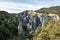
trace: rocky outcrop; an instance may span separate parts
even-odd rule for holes
[[[47,15],[51,17],[51,20],[58,21],[59,19],[59,17],[55,14],[49,14]]]
[[[38,26],[42,26],[43,27],[45,21],[48,16],[49,16],[51,20],[57,21],[59,18],[56,14],[49,14],[37,13],[31,10],[29,10],[19,13],[19,21],[22,25],[22,29],[25,30],[23,29],[25,26],[27,31],[28,29],[28,32],[35,31]]]

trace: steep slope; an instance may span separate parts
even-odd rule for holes
[[[44,28],[39,28],[39,26],[35,32],[35,35],[31,38],[34,40],[60,40],[60,20],[59,22],[60,19],[56,22],[52,21],[50,21],[47,17],[47,19],[43,27]],[[58,16],[60,17],[60,15]]]
[[[24,12],[22,12],[19,14],[19,26],[18,26],[18,29],[19,31],[18,31],[19,35],[22,35],[23,37],[26,37],[27,36],[27,38],[31,39],[32,37],[34,37],[36,34],[37,33],[37,35],[39,35],[38,32],[35,33],[35,31],[40,30],[39,32],[41,34],[42,30],[36,28],[41,28],[42,27],[42,29],[45,28],[46,26],[43,25],[47,25],[48,26],[50,23],[49,24],[45,24],[51,21],[51,22],[54,22],[52,24],[53,24],[59,20],[59,16],[57,14],[44,14],[44,13],[37,13],[37,12],[31,11],[32,10],[24,11]],[[49,20],[47,20],[48,18]],[[23,36],[24,34],[25,36]],[[22,38],[21,40],[23,40]],[[24,29],[22,30],[22,29]],[[46,21],[46,22],[45,22]],[[48,27],[47,27],[48,28]],[[44,31],[45,31],[45,30]],[[41,32],[40,31],[41,31]],[[37,37],[37,36],[36,36]]]

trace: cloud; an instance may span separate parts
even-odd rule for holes
[[[31,4],[21,3],[9,2],[0,2],[0,10],[4,10],[10,13],[15,13],[20,12],[26,10],[35,10],[43,7],[47,7],[49,6],[43,5],[37,5],[33,4],[35,5]]]

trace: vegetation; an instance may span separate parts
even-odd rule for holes
[[[9,38],[13,38],[13,37],[18,35],[18,30],[17,32],[18,27],[17,29],[18,21],[15,19],[19,18],[15,15],[9,14],[9,13],[4,11],[0,11],[0,40],[8,40]]]
[[[34,35],[32,39],[35,40],[60,40],[60,21],[55,22],[51,21],[50,22],[48,17],[45,23],[43,28],[37,28],[36,33],[35,31],[36,35]],[[59,15],[59,17],[60,17],[60,16]],[[59,20],[60,20],[60,19],[59,18]]]
[[[36,10],[36,12],[41,13],[47,13],[48,14],[49,13],[60,14],[60,6],[53,6],[55,7],[46,8],[42,8],[38,10]]]

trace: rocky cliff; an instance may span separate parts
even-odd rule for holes
[[[26,11],[19,13],[19,21],[21,23],[21,26],[18,27],[18,30],[20,28],[21,30],[20,31],[18,31],[19,34],[22,34],[22,32],[20,32],[22,30],[22,31],[28,31],[28,33],[33,32],[37,29],[38,26],[43,27],[44,26],[44,24],[47,18],[49,18],[50,19],[50,21],[55,21],[55,22],[59,20],[59,17],[57,16],[57,14],[52,14],[50,13],[50,14],[47,14],[47,13],[44,14],[44,13],[38,13],[32,10],[26,10]],[[20,25],[20,24],[19,24]],[[22,29],[23,29],[23,30]]]

